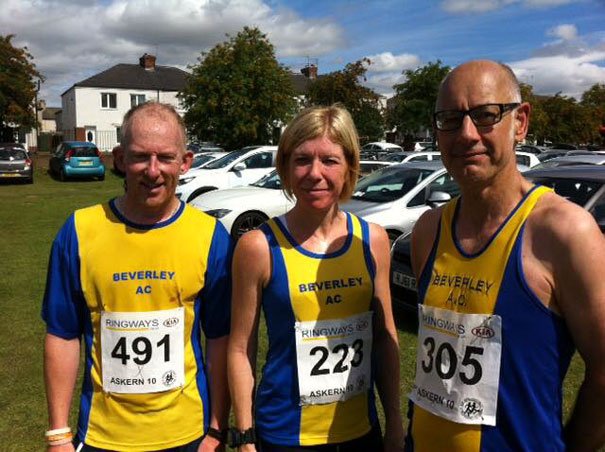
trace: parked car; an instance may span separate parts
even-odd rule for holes
[[[374,160],[366,161],[361,159],[360,166],[359,177],[363,177],[379,169],[381,169],[391,165],[391,162]]]
[[[49,170],[57,176],[62,182],[70,178],[96,178],[103,181],[105,177],[105,167],[102,161],[102,157],[100,152],[94,143],[78,141],[65,141],[58,145],[54,152],[51,156],[49,162]]]
[[[386,151],[389,152],[399,151],[403,151],[402,147],[398,145],[392,143],[384,142],[370,142],[361,147],[361,152],[371,151],[372,152]]]
[[[517,163],[526,167],[531,168],[535,166],[540,164],[540,161],[537,155],[532,153],[520,151],[516,151],[516,159]]]
[[[539,154],[535,154],[541,163],[542,162],[558,157],[565,156],[570,151],[564,150],[549,150]]]
[[[216,160],[228,154],[225,152],[217,151],[219,152],[207,152],[194,154],[192,164],[190,169],[200,168],[204,167],[211,162]]]
[[[403,148],[400,146],[392,143],[384,142],[370,142],[361,147],[360,152],[360,160],[378,160],[385,155],[395,152],[403,152]]]
[[[414,151],[416,152],[425,150],[433,146],[433,141],[418,141],[414,143]]]
[[[531,153],[538,155],[542,154],[542,153],[551,151],[553,149],[548,147],[528,144],[522,144],[517,146],[516,151],[526,152]]]
[[[594,165],[601,165],[605,164],[605,154],[576,154],[572,155],[567,155],[554,158],[542,162],[534,167],[534,169],[552,168],[560,166]]]
[[[22,145],[13,143],[0,143],[0,180],[19,180],[24,181],[27,183],[33,183],[33,163],[31,158],[28,153]]]
[[[388,154],[383,156],[380,160],[385,161],[399,163],[416,162],[441,160],[441,156],[440,152],[432,151],[420,151],[408,152],[405,151],[401,152],[397,152]]]
[[[201,168],[191,170],[180,176],[176,192],[177,197],[186,202],[190,202],[202,193],[218,189],[229,188],[247,185],[256,181],[273,170],[277,146],[254,146],[231,152]]]
[[[187,145],[187,149],[195,154],[210,152],[227,152],[222,147],[210,142],[203,142],[201,143],[190,143]]]
[[[341,205],[342,209],[353,213],[371,222],[379,224],[385,228],[392,242],[400,235],[409,232],[422,213],[431,208],[427,203],[429,196],[432,192],[440,192],[443,196],[442,200],[447,200],[459,193],[458,186],[449,175],[441,163],[437,161],[397,164],[375,172],[361,179],[357,184],[351,199]]]
[[[537,169],[526,172],[523,176],[536,183],[553,188],[556,193],[585,208],[593,215],[601,230],[605,235],[605,166],[569,166],[546,169]],[[411,236],[409,232],[394,242],[391,251],[391,271],[390,284],[392,298],[394,305],[411,310],[417,310],[417,290],[416,279],[412,270],[411,261]]]
[[[239,238],[242,234],[259,226],[269,218],[284,214],[293,206],[295,201],[287,197],[282,189],[281,179],[275,170],[249,186],[216,190],[202,194],[194,199],[190,204],[194,207],[218,219],[235,239]]]

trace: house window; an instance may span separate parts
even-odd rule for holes
[[[117,107],[117,94],[115,93],[101,93],[101,107],[105,109],[116,109]]]
[[[146,96],[143,94],[132,94],[130,95],[131,103],[131,107],[134,107],[138,105],[142,104],[146,102]]]

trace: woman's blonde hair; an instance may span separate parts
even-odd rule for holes
[[[342,147],[347,165],[347,173],[345,182],[339,200],[344,201],[350,198],[352,194],[357,181],[359,170],[359,141],[357,131],[351,115],[344,107],[337,105],[326,107],[321,106],[308,108],[300,112],[287,126],[280,139],[276,159],[276,168],[281,180],[284,191],[291,197],[292,189],[288,169],[292,152],[306,141],[325,136],[334,143]]]

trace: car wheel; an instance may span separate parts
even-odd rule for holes
[[[27,185],[28,184],[33,184],[34,180],[33,181],[33,177],[32,177],[26,180]]]
[[[231,232],[232,237],[236,240],[242,235],[246,232],[257,228],[263,223],[267,220],[267,216],[260,212],[250,211],[242,214],[236,218],[233,224]]]
[[[59,177],[60,181],[65,182],[67,178],[64,170],[61,167],[61,170],[59,172]]]
[[[217,189],[214,187],[201,187],[193,192],[186,201],[188,203],[194,200],[194,199],[202,194]]]
[[[105,175],[103,175],[99,177],[98,180],[100,181],[104,181],[105,179]]]

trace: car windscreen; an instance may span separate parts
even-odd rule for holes
[[[78,147],[73,147],[69,148],[69,151],[72,151],[72,157],[97,157],[98,155],[98,151],[96,147],[82,146]]]
[[[583,207],[586,203],[602,185],[602,182],[590,181],[585,181],[573,179],[553,178],[534,178],[532,182],[552,188],[557,194]]]
[[[210,163],[203,168],[207,169],[216,169],[223,168],[227,166],[231,163],[245,154],[245,151],[237,150],[238,151],[233,151],[226,155]]]
[[[197,168],[213,160],[215,160],[215,157],[211,155],[205,154],[196,154],[193,159],[192,163],[191,168]]]
[[[274,171],[264,176],[256,182],[250,185],[270,189],[281,189],[282,187],[281,180],[277,172]]]
[[[434,173],[434,170],[418,168],[400,167],[391,167],[386,169],[377,171],[360,180],[355,189],[352,198],[360,200],[380,203],[393,201],[400,198],[410,191],[419,183]]]
[[[396,153],[391,153],[380,157],[381,162],[382,161],[389,162],[401,162],[402,160],[407,154],[401,153]]]
[[[26,160],[27,156],[26,152],[21,149],[15,148],[0,148],[0,160],[4,161],[19,160]]]

